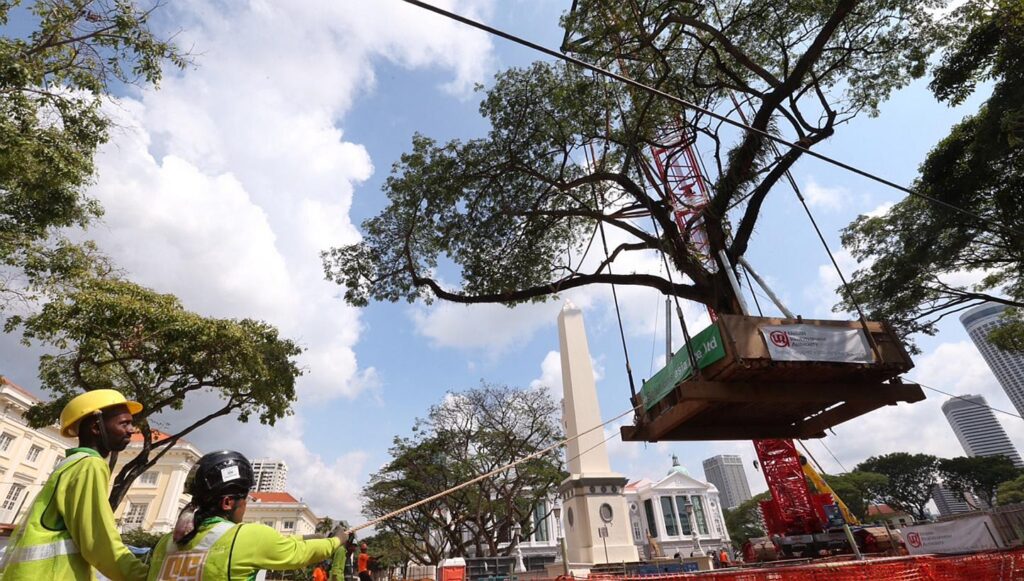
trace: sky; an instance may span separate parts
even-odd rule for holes
[[[262,318],[305,347],[294,414],[272,427],[219,420],[189,438],[202,450],[228,448],[288,462],[288,488],[317,512],[361,524],[359,488],[389,459],[388,446],[446,394],[486,382],[560,389],[557,331],[558,301],[521,307],[379,304],[360,309],[344,304],[340,288],[324,280],[319,251],[360,240],[359,222],[378,213],[387,202],[380,186],[416,131],[439,140],[479,136],[488,128],[477,112],[476,83],[487,85],[498,70],[531,62],[539,56],[394,0],[314,0],[226,2],[179,0],[162,7],[156,25],[193,51],[195,64],[182,72],[170,71],[158,90],[129,88],[107,107],[118,126],[98,155],[98,176],[90,193],[105,206],[105,217],[87,232],[136,282],[179,296],[187,307],[208,316]],[[909,184],[928,149],[985,97],[977,94],[955,110],[935,102],[924,83],[915,83],[883,104],[878,118],[863,117],[842,128],[818,150],[898,182]],[[748,258],[792,310],[808,318],[828,318],[839,280],[791,192],[780,187],[770,195]],[[926,402],[886,408],[839,426],[826,439],[806,444],[827,471],[841,473],[871,455],[902,451],[954,456],[964,454],[939,408],[945,398],[930,391]],[[859,214],[880,211],[902,197],[881,185],[806,158],[793,171],[847,275],[856,265],[838,244],[838,231]],[[957,394],[982,393],[995,408],[1013,409],[958,321],[944,321],[937,336],[920,338],[913,379]],[[565,295],[584,309],[603,417],[611,418],[628,408],[628,382],[609,288],[592,288]],[[766,489],[749,442],[622,443],[614,437],[608,442],[613,468],[633,479],[664,475],[675,453],[694,476],[702,477],[701,460],[720,453],[742,454],[754,492]],[[435,0],[437,4],[556,48],[561,39],[558,19],[570,0]],[[663,300],[653,291],[622,289],[620,294],[627,344],[637,381],[654,373],[664,360]],[[26,388],[38,391],[36,349],[19,346],[16,337],[0,336],[0,363],[5,375]],[[190,399],[183,413],[162,418],[169,429],[213,406],[211,397]],[[1000,419],[1014,442],[1024,442],[1024,421],[1003,415]],[[694,327],[707,323],[699,306],[688,305]]]

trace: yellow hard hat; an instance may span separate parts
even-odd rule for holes
[[[61,435],[65,437],[74,437],[78,435],[78,426],[82,419],[97,411],[121,405],[127,406],[129,412],[134,415],[142,411],[143,407],[140,403],[128,400],[118,391],[111,389],[97,389],[77,396],[67,403],[60,414]]]

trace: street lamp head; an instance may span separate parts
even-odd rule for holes
[[[685,502],[684,503],[684,509],[687,514],[688,515],[692,515],[694,508],[693,504],[689,498],[686,498]]]
[[[557,505],[552,508],[552,512],[553,516],[556,521],[559,520],[561,515],[562,509],[560,505]]]

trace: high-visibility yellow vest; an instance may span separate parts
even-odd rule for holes
[[[10,541],[0,566],[3,570],[2,581],[21,581],[49,579],[93,579],[91,567],[80,554],[66,527],[62,517],[55,509],[51,500],[62,476],[71,466],[91,455],[84,452],[78,452],[69,456],[58,465],[34,500],[27,515],[18,526]]]
[[[227,533],[239,525],[228,521],[221,520],[206,530],[202,531],[183,548],[179,546],[170,539],[170,535],[166,535],[155,547],[150,566],[149,580],[170,581],[203,581],[207,558],[210,556],[210,548]]]
[[[327,559],[341,545],[337,538],[303,540],[297,536],[285,536],[268,526],[255,523],[235,524],[220,518],[214,518],[203,522],[197,535],[182,547],[177,547],[169,534],[163,536],[154,549],[147,581],[242,581],[255,577],[257,571],[262,569],[279,571],[299,569],[313,563]]]

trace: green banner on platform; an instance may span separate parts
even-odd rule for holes
[[[645,410],[648,410],[669,393],[682,381],[688,378],[693,372],[690,357],[685,346],[673,356],[665,367],[644,383],[641,392]],[[693,351],[699,366],[702,369],[725,357],[725,349],[719,329],[717,325],[713,324],[692,338]]]

